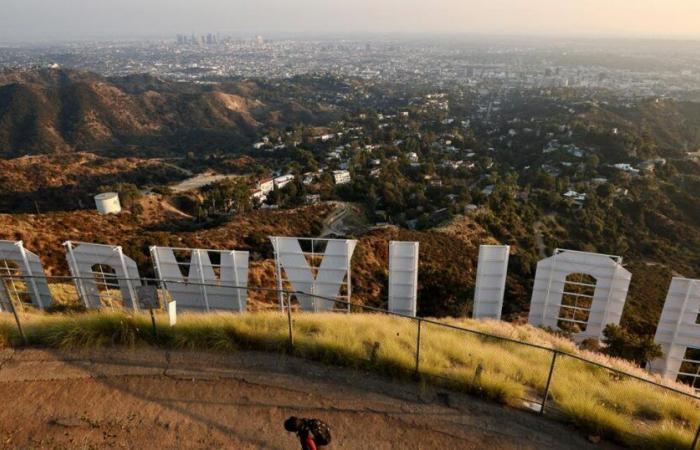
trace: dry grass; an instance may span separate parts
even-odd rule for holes
[[[561,355],[557,361],[551,392],[551,409],[587,433],[599,435],[636,448],[688,448],[700,419],[699,405],[687,398],[630,378],[617,376],[607,370]],[[289,352],[288,324],[286,316],[277,312],[238,314],[184,314],[179,316],[177,327],[169,328],[163,315],[158,317],[158,333],[154,336],[148,315],[103,312],[74,315],[53,315],[27,314],[24,321],[27,337],[32,345],[66,348],[155,345],[171,348],[231,352],[244,349]],[[541,399],[552,357],[548,351],[450,329],[429,323],[423,323],[421,332],[420,375],[427,381],[474,394],[506,404],[521,406],[523,398]],[[414,375],[417,331],[416,323],[405,319],[376,314],[308,314],[294,313],[294,355],[332,364],[367,369],[389,376],[405,378]],[[481,322],[454,319],[450,323],[506,337],[523,340],[568,352],[578,353],[572,342],[529,326],[518,326],[501,322]],[[0,318],[0,346],[19,345],[20,341],[10,318]],[[640,375],[645,373],[624,362],[592,354],[584,354],[588,358]]]

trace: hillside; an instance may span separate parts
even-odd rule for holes
[[[129,211],[115,216],[102,216],[93,211],[79,211],[42,214],[0,214],[0,239],[23,240],[27,249],[39,254],[48,274],[63,275],[68,273],[62,243],[67,240],[122,245],[125,253],[137,261],[143,276],[153,276],[153,269],[148,248],[151,244],[181,247],[248,250],[252,252],[249,285],[256,287],[275,287],[275,271],[271,245],[267,237],[271,235],[294,236],[315,236],[320,232],[323,218],[331,212],[330,205],[320,205],[284,211],[254,211],[244,216],[237,216],[228,221],[210,226],[196,225],[194,221],[168,205],[167,199],[157,196],[149,196],[143,200],[144,214],[137,219]],[[471,307],[468,299],[472,298],[479,243],[494,242],[483,229],[468,218],[460,218],[446,230],[413,231],[392,227],[374,230],[357,238],[359,242],[353,260],[353,301],[376,306],[385,306],[388,274],[388,242],[392,240],[419,241],[421,246],[419,291],[421,316],[467,315]],[[258,295],[252,295],[272,307],[275,298]],[[195,231],[187,231],[187,224],[195,225]],[[442,298],[440,302],[426,301],[433,298]]]
[[[39,214],[0,214],[0,239],[23,240],[27,249],[39,254],[48,275],[67,275],[68,271],[63,244],[66,240],[121,245],[125,253],[137,262],[142,276],[153,277],[154,273],[148,246],[155,245],[179,247],[225,249],[248,250],[252,251],[249,281],[250,286],[275,287],[275,270],[268,235],[313,236],[320,232],[322,220],[331,209],[323,204],[291,211],[254,211],[243,217],[238,216],[228,222],[207,224],[196,222],[175,209],[162,197],[152,196],[142,200],[144,207],[143,217],[136,218],[130,211],[117,215],[101,216],[95,211],[80,211]],[[252,295],[253,300],[262,302],[261,307],[269,307],[276,301],[274,296]]]
[[[101,186],[107,186],[123,183],[133,184],[138,186],[163,184],[185,178],[189,173],[179,168],[156,159],[145,159],[136,157],[108,158],[85,152],[72,152],[67,154],[32,155],[10,159],[0,159],[0,210],[15,213],[45,211],[83,209],[91,209],[94,204],[93,197]]]
[[[671,157],[684,157],[685,152],[694,150],[700,146],[700,103],[650,99],[631,106],[604,103],[588,105],[585,111],[579,114],[574,126],[579,128],[584,135],[582,140],[593,145],[605,145],[610,148],[602,148],[602,154],[615,158],[628,158],[632,157],[647,158],[658,156]]]
[[[165,196],[149,195],[140,200],[144,210],[138,217],[128,211],[116,216],[102,216],[93,211],[58,212],[41,214],[0,214],[0,239],[23,240],[27,249],[39,254],[49,275],[68,275],[63,242],[68,240],[121,245],[127,255],[135,259],[143,276],[154,276],[148,246],[153,245],[200,248],[251,250],[249,283],[251,287],[275,288],[275,270],[270,235],[315,237],[321,232],[324,219],[333,210],[330,205],[324,204],[287,210],[257,210],[222,221],[200,222],[180,211]],[[359,241],[353,259],[353,301],[371,306],[386,307],[388,272],[388,243],[392,240],[420,242],[418,298],[418,313],[422,316],[470,316],[478,261],[478,245],[509,242],[512,246],[503,312],[506,319],[522,322],[528,310],[537,255],[534,243],[529,243],[531,233],[524,224],[495,222],[483,216],[490,214],[485,212],[472,216],[458,216],[443,226],[422,231],[408,230],[393,226],[375,229],[354,237]],[[671,276],[677,276],[665,264],[651,263],[644,256],[633,253],[626,258],[633,277],[621,324],[642,336],[653,334],[659,319]],[[567,241],[565,231],[552,219],[544,225],[547,248],[574,246],[573,240]],[[276,297],[253,293],[254,308],[268,308],[276,305]]]
[[[329,210],[324,204],[293,211],[254,211],[243,217],[239,216],[230,221],[207,227],[200,224],[195,231],[177,230],[178,224],[171,221],[168,209],[164,208],[152,213],[159,213],[161,217],[151,217],[152,223],[142,223],[128,212],[117,215],[100,215],[95,211],[81,211],[44,214],[0,214],[0,239],[22,239],[27,248],[41,255],[46,271],[51,274],[61,274],[67,271],[62,243],[66,240],[122,245],[126,254],[135,259],[143,271],[152,270],[148,254],[148,245],[188,246],[194,248],[247,249],[257,250],[258,242],[268,246],[267,238],[268,234],[297,235],[312,235],[320,229],[322,219]]]
[[[448,228],[423,231],[408,230],[395,227],[389,227],[371,231],[365,235],[359,236],[359,241],[353,260],[353,297],[359,302],[380,307],[386,307],[388,275],[388,242],[393,241],[419,241],[419,279],[418,292],[419,300],[418,315],[423,316],[463,316],[471,314],[471,301],[475,282],[478,245],[496,242],[484,229],[467,217],[457,218]]]
[[[176,326],[170,327],[164,314],[160,313],[153,333],[148,314],[94,312],[86,314],[50,315],[23,314],[28,344],[58,352],[67,350],[98,351],[106,347],[144,347],[156,344],[160,349],[177,350],[216,351],[222,354],[240,354],[242,349],[292,354],[306,359],[373,372],[398,383],[417,377],[422,381],[421,399],[430,387],[439,387],[448,406],[455,408],[455,393],[466,393],[514,408],[533,411],[541,401],[548,384],[550,397],[544,411],[548,417],[571,424],[595,442],[602,438],[639,449],[663,449],[688,448],[700,416],[700,410],[684,395],[662,390],[641,381],[612,373],[578,359],[583,358],[647,379],[652,377],[626,362],[578,350],[572,342],[535,328],[490,321],[448,320],[446,324],[491,334],[491,338],[448,327],[437,321],[424,322],[420,351],[416,368],[417,327],[415,321],[378,314],[314,314],[294,313],[291,326],[294,339],[290,347],[287,315],[279,312],[236,314],[180,314]],[[0,347],[22,347],[21,341],[7,316],[0,324]],[[498,340],[495,335],[557,349],[559,358],[552,379],[548,375],[552,356],[549,351]],[[180,357],[164,359],[174,367],[164,372],[177,376]],[[551,444],[534,445],[533,448],[556,447],[564,434],[556,434]],[[531,448],[522,440],[531,434],[516,433],[520,448]],[[504,407],[503,414],[515,421],[514,410]],[[152,361],[142,374],[149,375],[154,368]],[[670,384],[681,392],[689,392],[679,384]],[[195,385],[194,377],[188,376],[189,387]],[[334,382],[333,393],[343,389]],[[221,379],[223,371],[217,370],[215,377]],[[363,384],[372,379],[361,375]],[[574,437],[566,433],[567,444]],[[86,370],[96,369],[91,363]]]
[[[309,120],[315,117],[314,111],[288,98],[261,91],[255,83],[249,82],[203,85],[185,84],[167,81],[144,75],[108,79],[95,74],[68,70],[43,69],[26,71],[7,71],[0,74],[0,157],[10,157],[28,154],[63,153],[74,150],[103,151],[131,146],[158,151],[169,150],[230,148],[237,143],[249,142],[263,125],[293,123],[301,119]],[[310,102],[309,107],[323,110]]]

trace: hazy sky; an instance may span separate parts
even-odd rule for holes
[[[454,33],[551,35],[675,37],[700,37],[700,0],[186,0],[0,0],[0,41],[156,36],[169,36],[175,33],[212,32],[239,34],[282,32],[336,33]]]

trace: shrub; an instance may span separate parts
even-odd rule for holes
[[[660,345],[656,344],[651,336],[641,336],[630,333],[626,330],[618,325],[610,324],[603,331],[604,337],[603,342],[605,346],[603,353],[616,357],[626,359],[634,362],[643,368],[647,363],[663,354]]]

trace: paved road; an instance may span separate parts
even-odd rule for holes
[[[332,235],[341,236],[345,235],[348,231],[344,225],[344,220],[351,211],[350,206],[344,202],[336,202],[334,211],[324,220],[324,225],[319,237],[324,238]]]
[[[108,350],[85,353],[65,353],[42,350],[0,351],[0,448],[186,448],[297,449],[293,436],[283,432],[282,421],[290,415],[311,416],[325,420],[332,425],[334,441],[330,449],[443,449],[487,449],[598,448],[567,428],[529,413],[509,409],[461,395],[442,393],[411,383],[395,383],[359,372],[325,366],[281,355],[247,352],[225,355],[143,350]]]
[[[353,203],[341,202],[333,202],[335,207],[333,211],[324,221],[323,228],[319,236],[321,238],[325,238],[333,235],[338,236],[345,236],[352,233],[356,235],[364,233],[368,228],[367,224],[363,222],[362,214]]]

